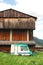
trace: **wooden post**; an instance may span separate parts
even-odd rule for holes
[[[12,30],[10,30],[10,41],[12,41]]]
[[[27,41],[29,41],[29,30],[27,30]]]
[[[14,47],[15,49],[14,44],[11,44],[11,51],[10,51],[13,55],[15,52]],[[12,30],[10,30],[10,41],[12,41]]]

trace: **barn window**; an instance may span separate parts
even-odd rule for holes
[[[10,31],[8,30],[0,30],[0,40],[3,41],[1,40],[5,41],[9,41],[10,39]]]
[[[27,34],[25,30],[13,30],[12,37],[13,40],[16,41],[26,41],[27,39]]]

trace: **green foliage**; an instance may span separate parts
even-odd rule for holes
[[[0,51],[0,65],[43,65],[43,52],[37,52],[33,54],[35,55],[31,56],[18,56],[5,53],[1,53]]]
[[[33,39],[36,43],[36,45],[38,45],[43,46],[43,40],[39,39],[35,37],[33,37]]]

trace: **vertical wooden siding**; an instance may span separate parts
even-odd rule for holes
[[[26,41],[27,39],[27,31],[25,30],[12,30],[12,40],[15,41]],[[10,30],[0,30],[0,40],[3,41],[1,40],[5,41],[3,40],[8,41],[10,40]],[[29,30],[29,41],[33,40],[33,30]]]
[[[3,40],[8,41],[10,40],[10,31],[8,30],[0,30],[0,40],[3,41],[1,40],[5,41]]]
[[[33,40],[33,30],[29,30],[29,41]]]
[[[17,31],[13,30],[12,35],[12,39],[15,41],[26,41],[27,39],[27,32],[22,30],[15,30]]]
[[[30,50],[34,52],[35,50],[35,45],[30,45]]]
[[[0,45],[0,52],[10,52],[10,50],[11,46],[9,45]]]

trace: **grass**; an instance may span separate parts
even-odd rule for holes
[[[43,65],[43,52],[38,52],[36,53],[32,56],[17,56],[6,53],[1,53],[0,51],[0,65]]]

